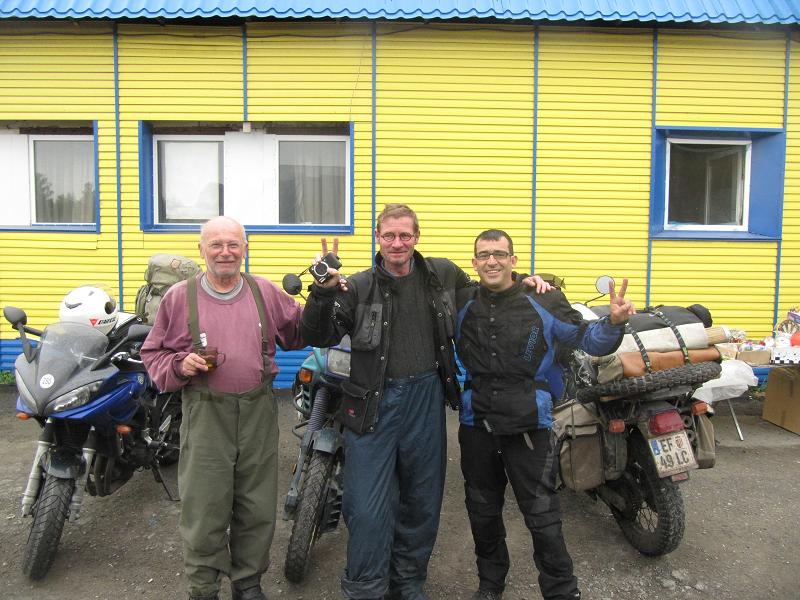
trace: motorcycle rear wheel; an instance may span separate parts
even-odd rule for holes
[[[33,580],[40,580],[45,576],[53,564],[65,521],[68,515],[70,501],[73,493],[75,482],[71,479],[63,479],[45,475],[43,486],[33,512],[33,519],[23,558],[22,569],[24,574]]]
[[[677,484],[670,479],[659,477],[651,455],[645,441],[640,436],[636,435],[630,439],[628,462],[623,476],[613,484],[613,489],[624,497],[627,506],[624,512],[612,506],[612,514],[628,542],[641,553],[648,556],[659,556],[667,554],[677,548],[682,540],[684,530],[685,514],[682,496]]]
[[[179,448],[180,444],[180,430],[182,419],[182,404],[180,392],[173,392],[161,415],[162,421],[167,415],[171,415],[172,419],[164,441],[171,445]],[[170,449],[168,450],[161,450],[159,454],[159,463],[163,466],[168,466],[177,463],[179,459],[179,449]]]
[[[293,525],[287,551],[284,572],[287,579],[293,583],[299,583],[303,581],[310,565],[310,555],[313,544],[319,536],[320,522],[327,497],[330,479],[332,475],[335,457],[329,454],[321,452],[313,452],[300,491]]]

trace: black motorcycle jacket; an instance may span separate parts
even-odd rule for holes
[[[547,378],[554,366],[557,343],[580,348],[592,355],[607,355],[619,346],[624,333],[624,325],[612,325],[607,316],[594,321],[584,321],[579,312],[573,309],[562,292],[556,289],[537,296],[518,283],[506,290],[495,293],[484,287],[460,292],[457,340],[458,355],[467,371],[460,418],[461,424],[485,426],[495,434],[515,434],[537,429],[549,429],[552,424],[552,397]]]
[[[313,286],[302,317],[301,332],[305,342],[318,347],[329,347],[338,343],[346,333],[351,336],[351,378],[342,384],[343,395],[337,418],[347,427],[358,434],[373,431],[383,394],[391,328],[393,293],[393,278],[380,268],[374,267],[348,277],[348,292]],[[455,331],[456,306],[455,299],[456,291],[476,285],[463,270],[447,259],[439,258],[426,258],[414,251],[414,269],[419,269],[423,275],[428,303],[427,307],[420,307],[420,311],[429,311],[433,320],[436,363],[443,386],[446,401],[454,410],[460,406],[460,388],[457,380],[458,370],[455,359],[453,343]],[[375,258],[376,266],[383,263],[379,253]]]

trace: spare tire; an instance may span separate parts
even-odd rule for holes
[[[721,372],[721,365],[716,362],[703,362],[650,373],[643,376],[622,379],[581,389],[577,393],[578,402],[590,402],[604,396],[629,396],[653,391],[672,386],[700,384],[718,377]]]

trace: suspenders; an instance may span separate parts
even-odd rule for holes
[[[268,343],[266,322],[266,309],[263,297],[256,281],[249,273],[241,273],[250,289],[257,307],[262,341],[261,350],[265,379],[269,376],[270,361],[268,354]],[[199,328],[199,322],[197,290],[197,283],[202,274],[196,277],[192,277],[187,280],[187,297],[189,312],[189,329],[192,338],[194,351],[198,352],[203,349]]]

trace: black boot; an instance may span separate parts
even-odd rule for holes
[[[235,583],[231,583],[232,596],[232,600],[267,600],[267,599],[261,588],[260,583],[252,584],[245,588],[240,587]]]
[[[202,594],[189,594],[189,600],[219,600],[218,590],[213,592]]]

